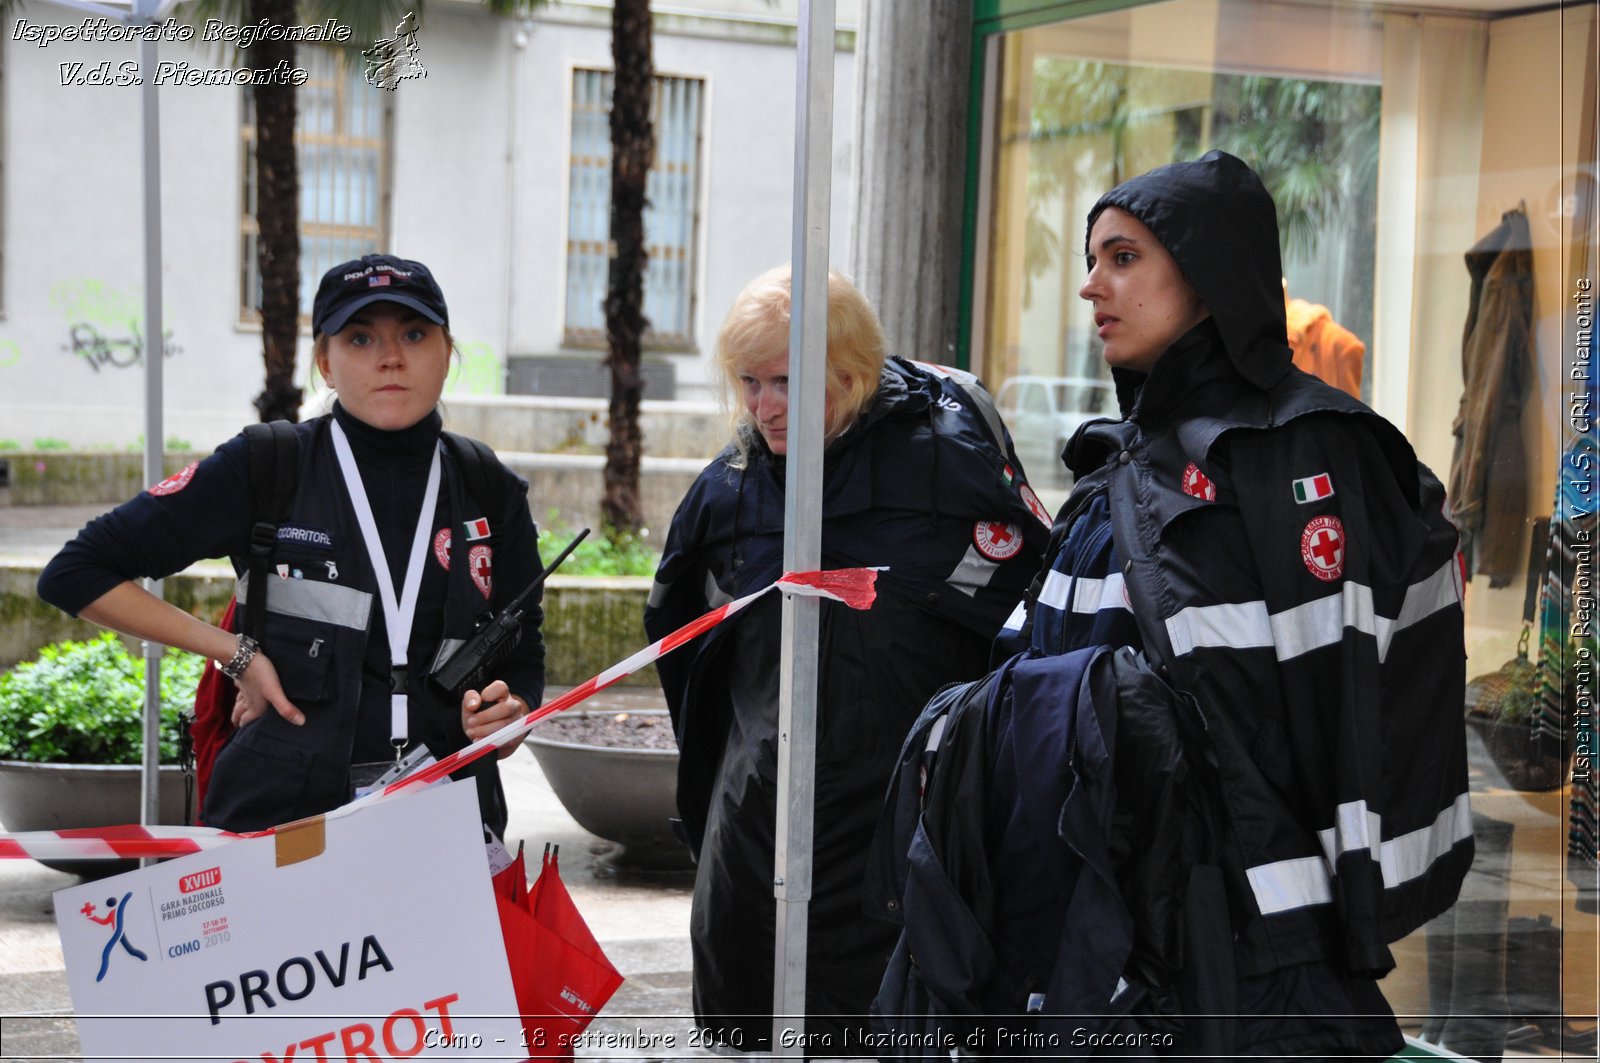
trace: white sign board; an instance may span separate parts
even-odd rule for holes
[[[57,892],[55,909],[83,1054],[97,1060],[205,1058],[226,1061],[434,1058],[521,1058],[521,1030],[482,838],[475,787],[468,782],[388,799],[341,817],[321,820],[324,836],[318,856],[316,831],[303,828],[237,843]]]

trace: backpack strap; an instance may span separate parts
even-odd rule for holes
[[[287,514],[297,486],[299,445],[292,422],[277,420],[272,422],[247,425],[244,430],[249,449],[253,520],[247,564],[250,592],[239,631],[259,638],[264,626],[265,600],[269,566],[276,543],[278,524]]]
[[[952,366],[912,360],[913,365],[949,383],[962,397],[966,398],[974,411],[978,413],[990,440],[1003,454],[1009,451],[1008,437],[1001,417],[992,396],[979,377],[972,373]]]
[[[481,441],[449,431],[442,431],[441,437],[463,476],[463,484],[476,506],[486,515],[498,521],[506,503],[505,478],[498,473],[499,460],[490,447]]]

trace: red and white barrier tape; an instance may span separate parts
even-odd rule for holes
[[[792,595],[823,597],[839,601],[855,609],[869,609],[874,600],[877,569],[863,568],[785,574],[773,584],[708,612],[629,657],[497,731],[432,764],[419,769],[355,803],[362,804],[445,777],[491,751],[525,735],[537,721],[564,710],[614,684],[704,633],[776,587]]]
[[[445,777],[491,751],[525,735],[537,721],[575,705],[687,643],[775,588],[788,594],[828,598],[862,611],[874,602],[877,569],[859,568],[785,574],[767,587],[708,612],[555,699],[439,761],[418,769],[378,791],[325,814],[332,819],[346,815],[372,802]],[[0,833],[0,859],[82,860],[180,856],[224,845],[241,838],[271,836],[274,829],[239,834],[206,827],[124,825],[21,833]]]
[[[204,827],[129,825],[18,833],[0,833],[0,859],[80,860],[178,856],[221,846],[245,836]]]

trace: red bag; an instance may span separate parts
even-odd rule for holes
[[[234,682],[223,674],[214,661],[207,660],[196,689],[191,720],[189,724],[194,773],[193,801],[190,816],[191,823],[198,824],[206,790],[216,757],[234,732],[232,717],[237,691]],[[230,631],[234,630],[235,601],[231,598],[217,626]]]
[[[575,1041],[624,980],[604,954],[575,905],[559,875],[558,854],[547,845],[538,879],[527,889],[523,854],[493,879],[512,982],[530,1054],[540,1058],[573,1059]]]

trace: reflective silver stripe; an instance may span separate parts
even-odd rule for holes
[[[1445,608],[1461,604],[1461,588],[1458,581],[1460,571],[1454,556],[1431,576],[1408,588],[1399,613],[1392,623],[1380,617],[1377,622],[1380,661],[1385,658],[1393,635]]]
[[[368,629],[373,597],[371,593],[342,585],[303,579],[268,578],[266,609],[270,612],[364,631]],[[248,601],[248,572],[236,583],[236,597],[241,606]]]
[[[1268,616],[1264,601],[1187,607],[1165,621],[1177,656],[1201,647],[1223,647],[1239,649],[1273,647],[1279,661],[1288,661],[1313,650],[1338,643],[1350,628],[1375,637],[1379,662],[1385,662],[1393,638],[1403,630],[1445,608],[1459,604],[1460,598],[1453,559],[1427,578],[1408,587],[1398,615],[1393,620],[1375,613],[1371,588],[1354,582],[1344,584],[1338,592]]]
[[[1382,829],[1381,817],[1370,811],[1364,800],[1341,804],[1335,811],[1335,826],[1317,832],[1329,864],[1334,865],[1340,854],[1364,849],[1373,851],[1375,839],[1381,839]]]
[[[430,674],[437,671],[465,644],[465,640],[453,638],[443,638],[429,670]]]
[[[938,716],[931,727],[925,745],[925,753],[933,753],[938,750],[948,722],[948,713]]]
[[[1026,619],[1026,603],[1020,601],[1002,626],[1003,631],[1020,631]]]
[[[1175,656],[1182,656],[1199,647],[1261,648],[1273,646],[1273,633],[1264,602],[1255,602],[1188,607],[1168,618],[1166,624]]]
[[[1451,851],[1456,844],[1472,836],[1472,822],[1469,796],[1464,791],[1450,806],[1443,810],[1431,825],[1382,843],[1380,850],[1380,859],[1385,887],[1392,887],[1421,876],[1440,857]]]
[[[1343,804],[1336,810],[1336,826],[1319,832],[1319,838],[1328,856],[1297,858],[1248,868],[1247,875],[1261,913],[1270,914],[1333,901],[1329,864],[1344,853],[1373,848],[1373,840],[1381,835],[1381,817],[1369,811],[1364,800]],[[1463,792],[1427,826],[1376,845],[1377,857],[1385,889],[1393,888],[1424,875],[1439,858],[1449,853],[1457,844],[1473,836],[1469,795]]]
[[[733,600],[731,596],[722,590],[718,585],[713,574],[707,571],[705,581],[704,594],[710,608],[717,608]],[[653,581],[647,600],[647,608],[658,608],[663,604],[671,585]]]
[[[1075,580],[1072,597],[1072,612],[1084,614],[1095,614],[1106,609],[1118,609],[1131,612],[1125,593],[1125,579],[1121,573],[1113,573],[1102,579],[1079,578]]]
[[[1370,635],[1376,635],[1378,620],[1374,612],[1370,587],[1347,582],[1338,593],[1271,615],[1271,627],[1278,660],[1287,661],[1318,648],[1339,642],[1346,628],[1352,628]],[[1385,646],[1380,642],[1378,658],[1383,659]]]
[[[973,545],[969,545],[964,556],[947,578],[946,582],[955,589],[969,596],[975,596],[977,589],[988,585],[999,567],[997,563],[982,556]]]
[[[1037,600],[1041,604],[1062,611],[1066,611],[1071,587],[1071,578],[1055,570],[1049,570],[1046,575],[1045,583]]]
[[[1121,573],[1113,573],[1102,579],[1080,577],[1074,578],[1054,570],[1048,572],[1038,600],[1042,604],[1063,611],[1092,615],[1106,609],[1130,611],[1125,592],[1125,579]]]
[[[707,571],[704,592],[709,609],[719,608],[733,601],[733,597],[721,589],[712,573]]]
[[[1264,916],[1312,905],[1331,903],[1332,898],[1331,884],[1326,864],[1322,858],[1313,856],[1280,861],[1247,869],[1247,875],[1259,909]]]

